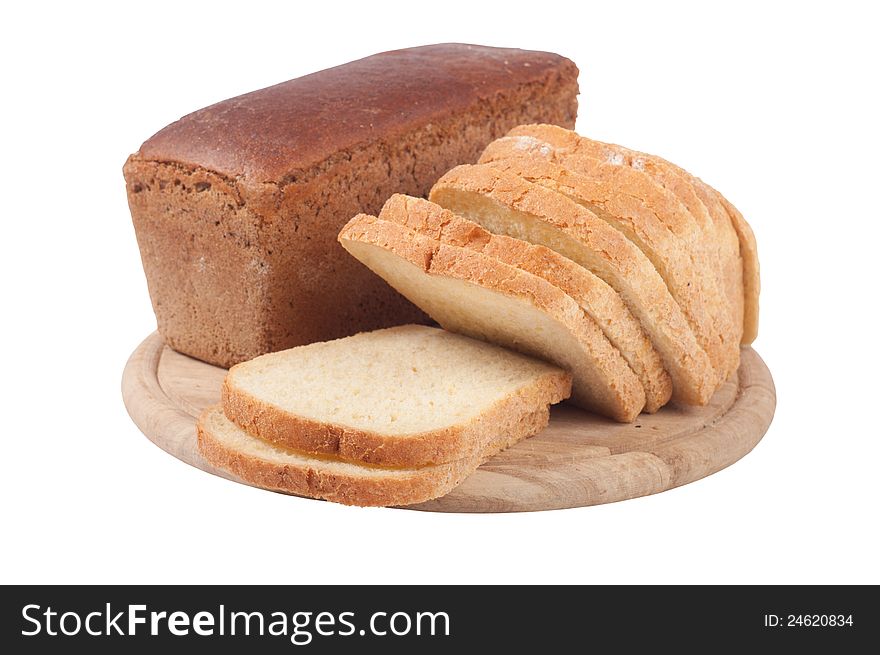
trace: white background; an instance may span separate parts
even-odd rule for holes
[[[521,3],[510,2],[378,3],[263,3],[74,3],[6,9],[2,29],[2,285],[2,437],[0,582],[211,583],[455,582],[732,583],[878,583],[877,494],[880,456],[877,333],[879,127],[877,19],[866,13],[870,3],[728,3],[728,9],[710,9],[711,3]],[[346,507],[267,493],[209,476],[166,455],[141,435],[126,414],[119,391],[122,368],[130,352],[155,326],[126,202],[121,166],[149,135],[185,113],[218,100],[386,49],[444,41],[457,41],[555,51],[576,60],[581,69],[581,133],[663,155],[713,183],[740,207],[758,235],[763,277],[761,333],[755,345],[775,375],[778,413],[762,444],[741,462],[710,478],[657,496],[594,508],[519,515],[451,515]]]

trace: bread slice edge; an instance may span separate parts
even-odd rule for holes
[[[417,468],[390,469],[362,466],[346,462],[335,462],[286,451],[247,433],[226,418],[219,404],[206,409],[198,420],[198,449],[208,463],[233,475],[247,484],[278,492],[358,506],[403,506],[427,501],[444,495],[456,487],[486,460],[498,452],[542,430],[549,421],[549,407],[544,406],[518,416],[479,451],[467,457],[448,463]]]

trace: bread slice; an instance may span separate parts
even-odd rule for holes
[[[756,239],[751,227],[737,208],[722,195],[706,184],[708,190],[716,194],[719,201],[727,213],[736,232],[740,243],[740,251],[743,268],[743,279],[744,299],[742,344],[747,345],[752,343],[758,335],[759,318],[760,270]]]
[[[210,464],[231,473],[247,483],[275,491],[359,506],[386,506],[415,504],[445,495],[469,475],[484,461],[501,450],[543,429],[549,421],[549,411],[546,404],[504,414],[500,423],[493,425],[492,437],[467,457],[447,463],[421,467],[385,467],[361,464],[299,452],[256,438],[227,419],[221,405],[208,408],[201,416],[198,423],[198,446],[201,453]],[[548,400],[557,397],[557,390],[543,396]],[[535,381],[536,393],[544,383]]]
[[[521,161],[523,156],[550,161],[565,167],[580,176],[580,184],[566,188],[573,200],[585,206],[637,244],[656,267],[689,320],[695,335],[723,380],[738,367],[740,328],[735,326],[731,309],[721,283],[723,277],[714,234],[708,234],[675,195],[657,183],[643,171],[621,165],[622,156],[613,152],[603,159],[597,157],[593,147],[563,148],[530,135],[507,136],[489,145],[480,161],[515,157]],[[630,197],[629,208],[604,202],[613,192]],[[558,130],[576,144],[595,143],[567,130]],[[544,185],[553,183],[552,176],[541,179]],[[519,128],[544,128],[539,125]]]
[[[339,236],[342,246],[448,330],[500,344],[555,363],[573,374],[572,403],[624,423],[633,420],[645,406],[645,394],[639,380],[592,319],[584,313],[575,301],[546,280],[475,251],[431,239],[397,223],[366,215],[357,215],[344,227]]]
[[[430,200],[474,221],[494,233],[508,235],[548,247],[588,269],[615,289],[651,339],[673,381],[673,399],[689,404],[706,404],[719,381],[705,352],[698,343],[680,307],[672,297],[664,280],[642,251],[621,233],[587,209],[559,193],[527,181],[513,174],[487,164],[457,166],[441,178],[431,191]]]
[[[385,204],[378,218],[399,223],[418,233],[450,245],[471,249],[542,278],[554,285],[573,298],[596,323],[611,343],[620,353],[641,382],[645,395],[645,411],[653,413],[669,401],[672,390],[671,379],[663,367],[661,359],[638,322],[615,291],[606,283],[586,269],[550,249],[507,236],[493,235],[472,221],[458,216],[429,201],[396,193]]]
[[[292,448],[303,453],[362,464],[416,467],[482,457],[501,429],[508,429],[508,417],[521,417],[569,396],[571,376],[555,367],[506,350],[433,327],[410,325],[375,331],[327,342],[320,342],[262,356],[233,367],[225,378],[221,399],[226,417],[252,435],[281,448]]]
[[[604,143],[583,137],[570,130],[547,124],[517,126],[509,132],[509,136],[538,138],[542,143],[573,153],[584,154],[642,171],[674,194],[700,223],[706,233],[715,237],[724,269],[725,288],[735,317],[742,319],[736,324],[742,326],[741,343],[750,344],[757,334],[758,310],[758,297],[760,286],[756,244],[751,228],[738,211],[717,191],[680,167],[658,156],[636,151],[614,144]]]

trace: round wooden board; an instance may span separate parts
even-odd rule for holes
[[[491,458],[459,486],[444,497],[408,509],[449,512],[504,512],[558,509],[608,503],[657,493],[697,480],[731,465],[752,450],[764,435],[772,419],[776,402],[775,389],[769,370],[754,350],[744,347],[740,372],[717,392],[708,406],[700,408],[667,406],[655,415],[642,415],[632,424],[616,424],[564,404],[553,408],[549,425],[544,431]],[[124,370],[122,386],[124,402],[134,422],[151,441],[180,460],[216,475],[241,482],[235,477],[206,463],[197,450],[195,420],[203,408],[218,402],[225,370],[177,353],[166,346],[158,333],[153,333],[133,352]]]

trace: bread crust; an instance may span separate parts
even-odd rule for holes
[[[327,166],[346,161],[345,154],[379,137],[393,139],[452,115],[465,113],[482,104],[484,112],[497,94],[503,94],[517,87],[538,87],[531,90],[549,94],[560,86],[568,87],[558,115],[568,124],[575,119],[578,69],[572,61],[554,53],[456,43],[443,43],[383,52],[231,98],[196,111],[168,125],[143,143],[137,155],[144,160],[193,164],[253,187],[267,183],[282,185],[300,183]]]
[[[490,164],[460,166],[451,170],[436,183],[430,194],[431,201],[456,211],[454,199],[461,192],[484,197],[502,207],[531,216],[562,231],[592,253],[601,264],[602,269],[592,271],[618,292],[651,339],[673,381],[673,399],[688,404],[704,405],[708,402],[719,381],[706,353],[699,344],[681,308],[672,297],[666,283],[642,251],[624,235],[587,209],[553,190],[534,184]]]
[[[562,326],[574,336],[582,350],[582,363],[591,370],[591,376],[574,377],[571,401],[584,408],[622,422],[631,422],[644,409],[645,395],[640,382],[618,351],[611,344],[593,320],[583,312],[573,299],[544,279],[478,252],[430,239],[397,223],[366,215],[358,215],[340,232],[340,241],[357,258],[351,242],[367,244],[386,250],[415,266],[427,275],[447,277],[469,283],[509,297],[524,300]],[[539,357],[543,355],[528,350],[524,341],[502,345]],[[447,329],[462,331],[462,326],[444,325],[443,317],[433,316]]]
[[[586,269],[548,248],[510,237],[492,234],[475,223],[457,215],[429,201],[396,193],[385,204],[378,218],[397,222],[418,233],[448,244],[473,250],[545,279],[573,298],[596,323],[611,343],[620,353],[640,380],[645,393],[645,412],[654,413],[669,401],[672,391],[672,382],[651,342],[618,294],[606,283]]]
[[[546,427],[549,420],[549,410],[546,405],[528,413],[517,415],[516,422],[507,421],[507,431],[501,430],[479,450],[466,457],[442,464],[410,469],[390,469],[386,475],[362,476],[351,470],[337,471],[327,460],[315,459],[298,465],[283,461],[283,454],[274,460],[270,458],[250,455],[223,442],[208,425],[212,413],[223,412],[219,405],[205,410],[198,421],[198,448],[203,457],[212,465],[231,473],[247,483],[266,489],[356,506],[402,506],[426,501],[446,494],[459,484],[489,457]]]

